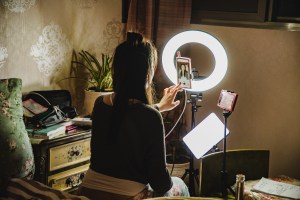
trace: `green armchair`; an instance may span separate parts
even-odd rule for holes
[[[9,79],[0,79],[0,164],[1,168],[0,173],[0,191],[3,191],[3,187],[5,187],[5,183],[11,178],[29,178],[29,179],[33,177],[35,165],[34,164],[34,158],[31,143],[25,128],[25,125],[23,119],[22,94],[21,90],[22,86],[22,82],[21,79],[15,78],[11,78]]]

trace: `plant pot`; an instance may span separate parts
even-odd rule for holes
[[[93,111],[94,104],[96,100],[99,96],[111,94],[113,92],[98,92],[90,90],[85,90],[85,94],[83,108],[82,116],[88,116],[92,114],[92,109]]]

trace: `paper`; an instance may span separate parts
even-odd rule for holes
[[[258,192],[262,192],[268,194],[295,199],[300,199],[300,186],[298,186],[286,183],[270,180],[271,179],[262,178],[252,189],[252,191]]]

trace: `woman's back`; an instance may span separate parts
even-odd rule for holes
[[[93,114],[93,124],[91,148],[91,169],[100,173],[118,178],[135,181],[146,184],[150,183],[151,187],[156,189],[156,185],[160,185],[161,188],[166,188],[171,186],[169,174],[166,167],[165,160],[164,130],[162,118],[159,112],[150,106],[140,103],[133,104],[129,106],[120,126],[118,137],[115,141],[111,141],[108,135],[111,131],[112,107],[103,102],[103,97],[99,97],[96,101]]]

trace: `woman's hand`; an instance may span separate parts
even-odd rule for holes
[[[158,104],[155,105],[159,108],[160,113],[161,112],[168,111],[173,109],[180,104],[180,100],[174,101],[176,96],[179,91],[182,91],[182,88],[179,83],[178,85],[174,85],[170,87],[164,89],[164,95]]]

